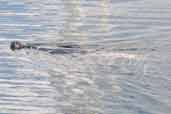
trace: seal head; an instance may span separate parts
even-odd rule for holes
[[[11,41],[10,49],[13,51],[18,50],[24,48],[24,45],[21,43],[17,41],[13,41],[12,43]]]

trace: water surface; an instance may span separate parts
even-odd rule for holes
[[[53,0],[49,1],[31,0],[1,0],[0,3],[0,68],[0,113],[5,114],[171,114],[171,83],[170,74],[171,62],[170,58],[171,42],[170,36],[171,24],[171,2],[168,0],[89,0]],[[24,50],[13,52],[9,50],[9,43],[14,40],[18,40],[23,42],[36,43],[47,43],[44,46],[55,48],[56,44],[65,43],[74,43],[80,45],[85,50],[89,52],[85,54],[52,55],[45,52],[39,52],[35,50]]]

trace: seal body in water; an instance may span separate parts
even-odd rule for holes
[[[32,49],[41,51],[48,52],[51,54],[63,54],[78,53],[83,53],[87,52],[85,50],[81,50],[80,46],[79,45],[71,44],[65,44],[57,46],[55,49],[47,48],[43,48],[37,47],[42,44],[24,44],[18,41],[13,41],[12,43],[11,41],[10,48],[12,51],[24,49]]]

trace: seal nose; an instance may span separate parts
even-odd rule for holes
[[[15,50],[15,46],[16,42],[14,40],[12,43],[11,41],[10,48],[13,52]]]

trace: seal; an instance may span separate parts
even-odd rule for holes
[[[65,44],[61,45],[63,44],[57,46],[57,48],[53,49],[55,48],[39,48],[38,46],[42,45],[40,44],[25,44],[18,41],[12,41],[10,45],[10,49],[13,51],[24,49],[34,49],[40,51],[49,52],[51,54],[62,54],[77,53],[85,53],[85,51],[83,50],[81,50],[80,46],[75,44]]]

